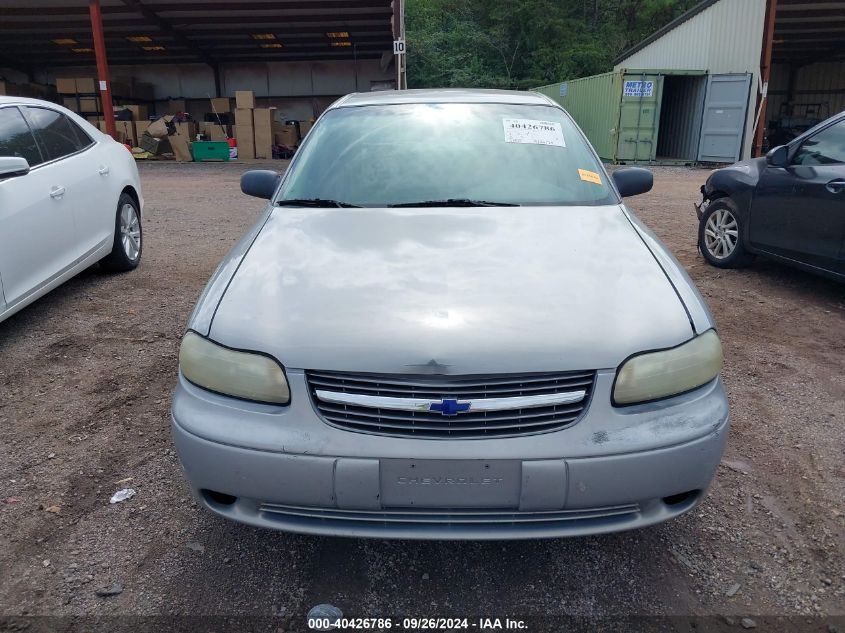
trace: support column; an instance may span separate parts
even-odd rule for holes
[[[755,132],[752,152],[752,156],[757,157],[762,154],[762,150],[767,119],[766,112],[768,89],[771,73],[771,61],[777,9],[777,0],[767,0],[766,19],[763,36],[760,71],[760,80],[765,89],[764,93],[758,96],[758,106],[755,124]]]
[[[102,21],[102,14],[99,0],[89,0],[89,7],[98,77],[98,84],[107,133],[116,139],[116,130],[112,100],[111,88]]]

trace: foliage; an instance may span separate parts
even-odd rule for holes
[[[612,60],[620,53],[696,4],[700,0],[406,0],[406,35],[408,43],[408,87],[457,87],[526,88],[604,72],[612,68]]]

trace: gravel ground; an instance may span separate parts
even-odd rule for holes
[[[43,620],[16,620],[14,616],[276,616],[274,630],[298,630],[309,607],[325,602],[340,606],[346,615],[546,616],[532,630],[556,630],[561,617],[685,616],[662,622],[674,630],[727,629],[845,631],[845,529],[845,441],[845,286],[765,261],[740,272],[710,268],[696,252],[693,203],[706,170],[657,169],[654,192],[631,200],[631,206],[682,261],[710,303],[727,353],[724,375],[731,403],[733,424],[725,458],[707,500],[698,509],[673,522],[634,533],[556,541],[489,543],[386,542],[293,536],[234,525],[194,506],[169,437],[169,400],[176,376],[178,340],[199,292],[223,255],[258,215],[262,204],[239,193],[238,180],[245,164],[142,164],[141,170],[146,203],[144,261],[135,273],[107,276],[94,267],[0,325],[0,616],[0,631],[44,624]],[[134,499],[110,506],[111,493],[128,485],[138,491]],[[109,597],[96,594],[107,588],[123,591]],[[695,622],[687,616],[718,616]],[[787,625],[776,616],[797,617]]]

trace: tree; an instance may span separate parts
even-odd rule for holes
[[[525,88],[608,71],[615,57],[695,4],[698,0],[408,0],[406,7],[406,28],[408,44],[408,81],[410,87],[466,87]]]

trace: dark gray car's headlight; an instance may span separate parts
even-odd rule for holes
[[[244,399],[275,404],[287,404],[290,400],[290,391],[283,369],[275,360],[262,354],[233,350],[217,344],[193,332],[189,331],[183,338],[179,355],[180,368],[184,376],[191,382],[201,387],[223,394]]]
[[[677,347],[669,349],[637,355],[624,362],[618,370],[613,391],[613,404],[624,405],[659,399],[682,393],[706,384],[719,374],[723,361],[722,347],[718,336],[714,330],[710,330]]]

